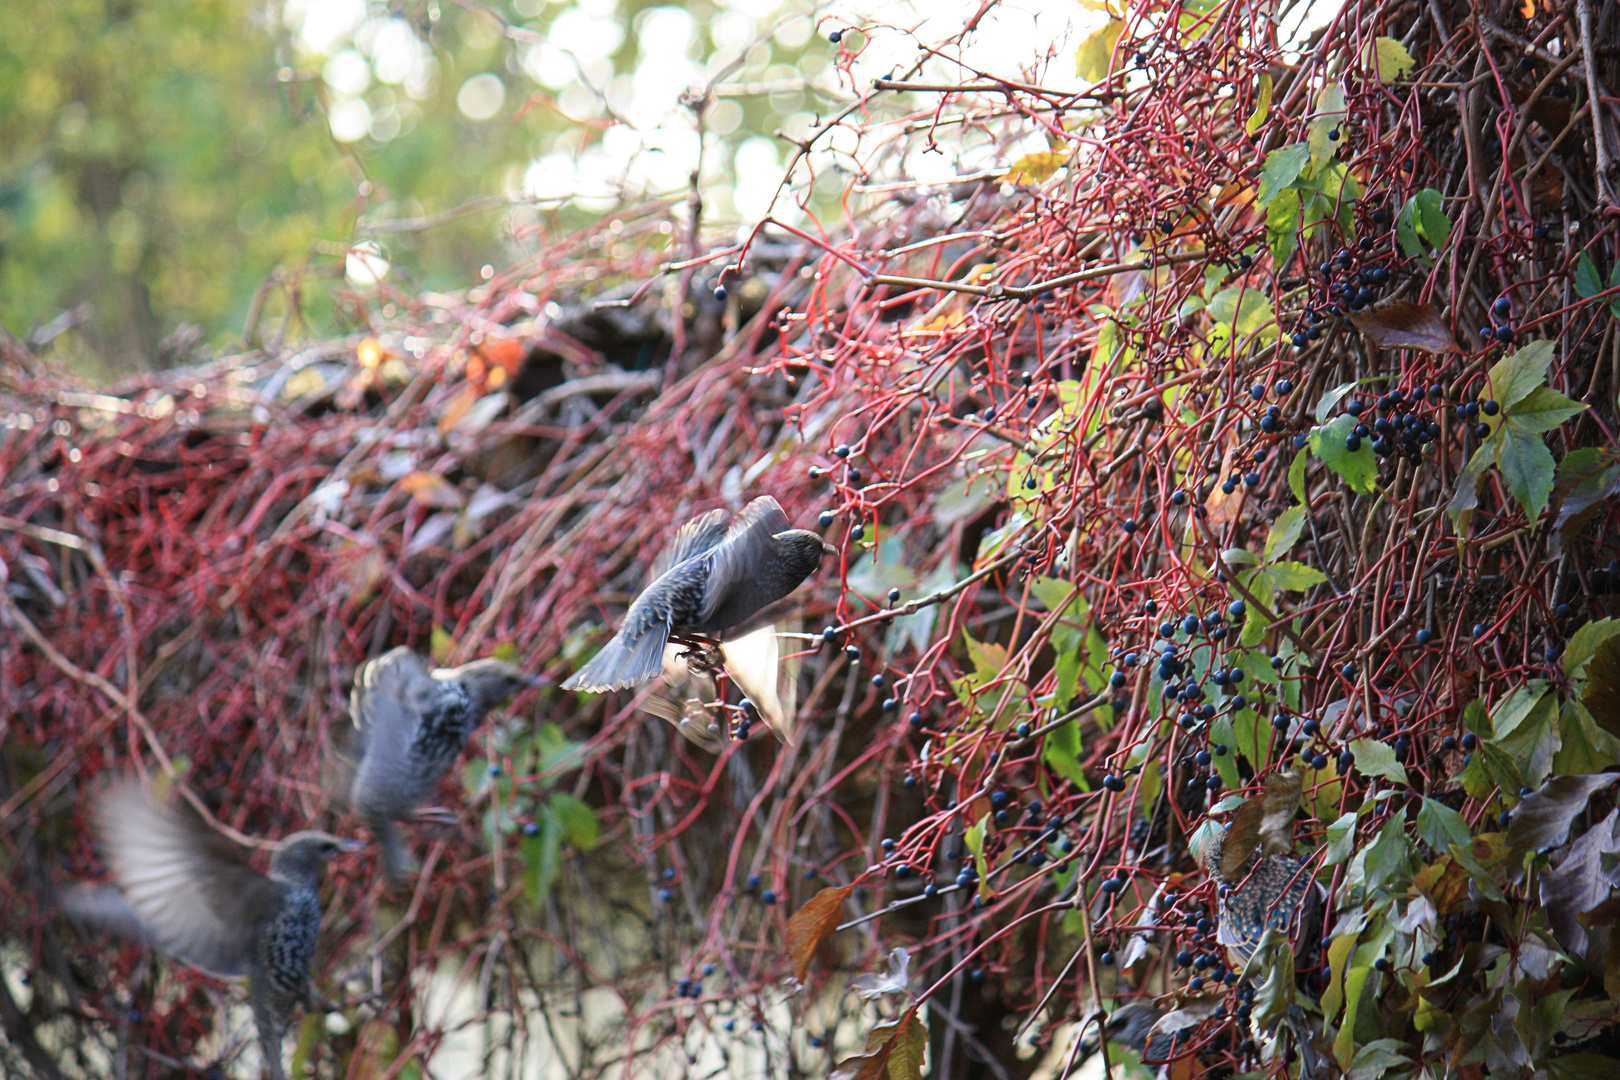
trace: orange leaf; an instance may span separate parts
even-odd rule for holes
[[[502,371],[507,375],[515,375],[523,366],[528,350],[527,342],[522,338],[500,338],[496,339],[486,339],[475,346],[475,351],[492,367],[491,376],[496,369]]]
[[[837,924],[844,903],[852,890],[852,885],[825,888],[791,916],[787,923],[786,934],[787,953],[794,964],[796,977],[801,982],[806,978],[813,955]]]
[[[461,494],[452,484],[441,475],[418,471],[405,476],[400,482],[400,486],[417,501],[426,506],[442,509],[459,509],[463,502]]]
[[[1456,341],[1435,305],[1398,302],[1376,310],[1358,314],[1350,313],[1349,318],[1368,340],[1378,347],[1391,349],[1408,348],[1431,353],[1458,352]]]
[[[460,421],[483,394],[475,385],[467,384],[457,389],[446,403],[443,415],[437,425],[439,432],[443,434],[453,430]]]

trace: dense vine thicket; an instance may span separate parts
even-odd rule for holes
[[[389,890],[369,857],[335,864],[319,983],[341,1008],[308,1022],[296,1058],[320,1075],[544,1075],[917,1075],[1013,1077],[1072,1067],[1097,1006],[1156,995],[1185,1068],[1284,1073],[1289,1044],[1255,1035],[1297,1003],[1317,1031],[1323,1071],[1361,1076],[1610,1076],[1620,976],[1613,927],[1620,744],[1620,472],[1619,11],[1614,4],[1351,3],[1302,50],[1280,43],[1274,3],[1134,3],[1069,56],[943,83],[896,71],[801,145],[782,198],[801,190],[821,139],[853,148],[847,218],[808,230],[768,220],[739,245],[659,265],[666,207],[630,211],[459,297],[351,296],[370,327],[351,339],[88,389],[8,342],[0,448],[0,699],[5,935],[0,1054],[39,1075],[159,1074],[234,1050],[207,978],[71,932],[38,899],[99,867],[82,825],[98,776],[135,767],[177,778],[232,832],[270,839],[308,825],[358,830],[322,782],[357,664],[399,642],[457,661],[498,651],[546,680],[477,735],[463,775],[440,794],[463,824],[414,829],[424,868],[412,890]],[[841,558],[803,589],[795,740],[777,745],[731,686],[713,709],[742,736],[711,758],[619,696],[587,697],[554,689],[603,641],[675,528],[699,511],[763,493],[841,548]],[[1232,822],[1227,845],[1295,850],[1327,891],[1313,955],[1269,939],[1243,972],[1211,940],[1216,890],[1185,841],[1211,815]],[[933,188],[907,178],[910,156],[952,141],[994,167]],[[872,29],[835,28],[841,64],[851,58]]]

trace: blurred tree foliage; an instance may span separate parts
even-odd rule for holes
[[[732,153],[753,131],[772,132],[807,99],[781,76],[801,78],[827,68],[818,55],[798,64],[813,28],[809,17],[776,18],[756,4],[720,9],[699,1],[682,10],[598,0],[573,7],[526,0],[486,7],[348,0],[25,0],[0,6],[0,309],[0,324],[22,337],[77,307],[84,316],[55,341],[56,355],[91,371],[112,372],[185,359],[183,324],[199,325],[204,343],[218,348],[238,339],[264,283],[263,335],[297,338],[341,330],[349,318],[332,295],[350,244],[371,237],[381,244],[403,289],[464,287],[483,267],[539,251],[551,230],[576,228],[631,197],[668,196],[674,213],[696,158],[696,120],[679,95],[722,74],[739,88],[709,110],[703,174],[725,188],[705,195],[708,214],[729,212]],[[777,166],[771,147],[754,146],[755,165]]]

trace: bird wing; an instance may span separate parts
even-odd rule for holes
[[[716,697],[715,681],[708,675],[693,669],[683,657],[686,648],[672,643],[664,645],[662,673],[658,683],[637,701],[638,707],[669,722],[686,738],[711,753],[720,754],[724,749],[730,734],[709,710],[708,703]]]
[[[671,567],[720,544],[728,534],[728,513],[723,509],[717,508],[692,519],[682,526],[670,543],[654,562],[648,577],[649,583],[655,580]]]
[[[776,500],[770,496],[762,496],[752,501],[738,514],[721,542],[713,548],[699,624],[706,625],[723,605],[729,610],[749,614],[781,597],[761,583],[761,570],[777,557],[773,537],[792,528],[791,523]],[[763,579],[770,580],[776,575],[766,574]]]
[[[351,716],[361,736],[361,754],[350,791],[363,788],[377,793],[395,792],[402,778],[409,775],[409,751],[422,724],[438,706],[441,690],[426,662],[411,649],[402,646],[366,663],[359,671],[351,697]],[[367,782],[380,775],[387,782],[380,784]],[[401,789],[397,793],[404,799],[407,794]]]
[[[97,801],[98,827],[116,883],[147,937],[164,950],[207,971],[226,977],[247,975],[254,954],[256,930],[279,903],[283,886],[250,868],[241,849],[210,828],[197,812],[183,802],[160,806],[138,781],[122,781],[107,789]],[[127,929],[115,918],[100,919],[90,916],[111,930]]]

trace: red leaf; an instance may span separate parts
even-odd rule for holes
[[[826,887],[791,916],[786,927],[786,946],[788,955],[795,965],[796,978],[801,982],[805,979],[814,953],[831,933],[836,925],[844,903],[854,886]]]

